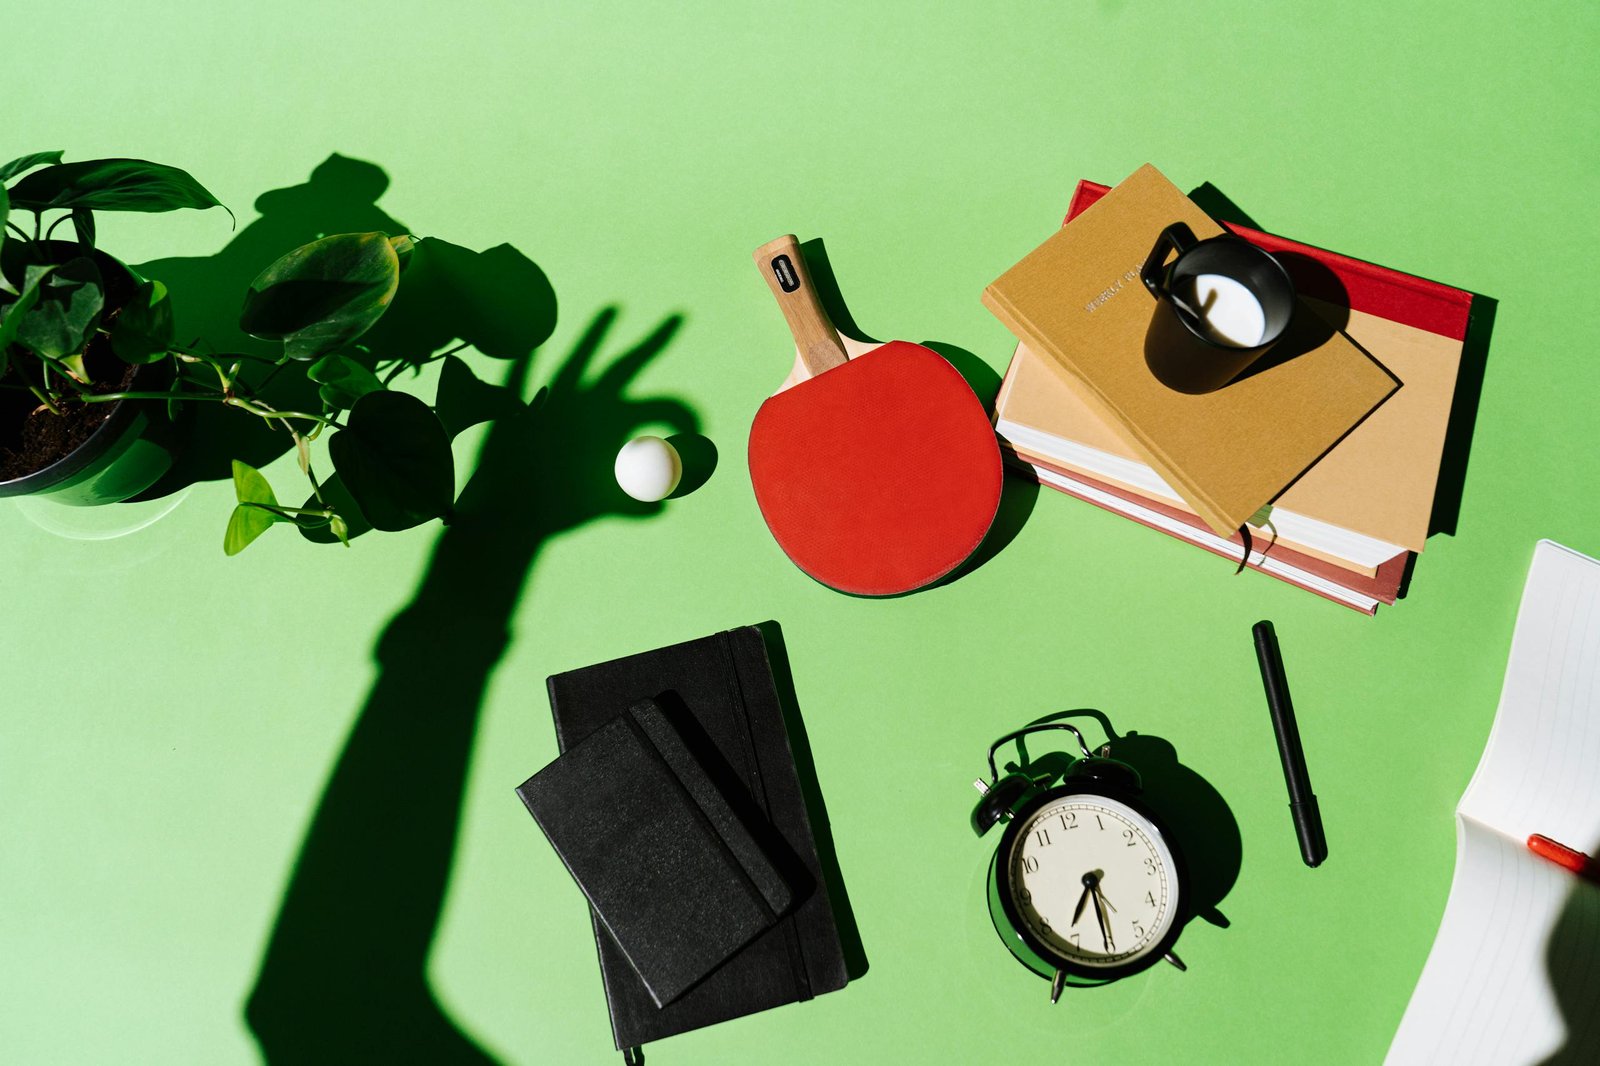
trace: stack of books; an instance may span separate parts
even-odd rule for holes
[[[1275,401],[1270,393],[1296,364],[1308,375],[1314,351],[1219,391],[1244,395],[1243,385],[1258,390],[1257,416],[1231,422],[1211,417],[1213,433],[1197,446],[1200,456],[1214,459],[1208,484],[1230,484],[1227,474],[1269,458],[1290,458],[1250,481],[1253,492],[1272,485],[1261,501],[1220,513],[1186,476],[1196,464],[1174,463],[1171,451],[1152,447],[1148,415],[1142,422],[1100,388],[1104,366],[1142,364],[1142,352],[1102,352],[1087,360],[1071,348],[1073,323],[1054,331],[1017,312],[1005,300],[1026,260],[993,285],[985,300],[1021,339],[997,398],[995,424],[1011,461],[1031,468],[1041,483],[1367,614],[1396,601],[1414,555],[1425,545],[1472,298],[1470,293],[1230,223],[1227,229],[1276,255],[1294,278],[1304,312],[1317,315],[1398,384],[1363,408],[1373,393],[1367,381],[1351,420],[1322,443],[1302,432],[1313,415],[1327,412],[1346,381],[1319,367],[1330,400],[1297,406]],[[1090,182],[1079,183],[1066,220],[1068,229],[1111,190]],[[1149,313],[1131,301],[1155,307],[1136,279],[1098,300],[1127,299],[1129,312]],[[1207,411],[1184,399],[1171,399],[1167,419],[1206,421]],[[1290,454],[1293,444],[1312,445],[1309,461]],[[1125,249],[1101,271],[1124,267]],[[1099,249],[1091,243],[1078,252],[1092,257]],[[1235,493],[1234,505],[1255,497]]]

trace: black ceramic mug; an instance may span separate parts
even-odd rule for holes
[[[1229,233],[1198,241],[1188,226],[1180,222],[1163,229],[1140,272],[1142,282],[1157,302],[1145,342],[1146,362],[1155,376],[1170,387],[1186,393],[1205,393],[1224,386],[1274,346],[1288,327],[1298,301],[1289,274],[1274,256],[1245,240]],[[1177,257],[1167,264],[1168,254],[1175,252]]]

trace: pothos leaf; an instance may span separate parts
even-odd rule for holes
[[[46,209],[75,208],[145,212],[161,212],[184,208],[203,209],[222,206],[217,198],[185,171],[169,166],[136,159],[115,158],[54,165],[25,176],[10,189],[14,205],[38,212]]]
[[[387,311],[399,284],[400,259],[395,246],[381,231],[328,236],[290,252],[266,268],[251,283],[240,318],[241,329],[257,337],[283,341],[287,358],[314,359],[360,336]]]
[[[238,460],[232,460],[232,474],[238,502],[260,504],[277,508],[278,502],[273,491],[264,476],[259,470]]]
[[[98,267],[88,257],[77,257],[53,269],[36,266],[27,267],[28,278],[37,278],[38,299],[31,311],[24,317],[16,334],[17,341],[39,354],[59,359],[78,353],[99,320],[104,304],[103,282]]]
[[[371,369],[346,356],[336,353],[323,357],[306,372],[308,377],[322,386],[318,392],[325,404],[334,409],[349,409],[363,395],[384,389],[383,385]]]
[[[133,296],[116,316],[110,331],[110,342],[115,354],[125,362],[139,364],[155,362],[166,355],[174,336],[174,321],[171,303],[166,286],[162,282],[153,280],[141,283]]]
[[[225,531],[224,546],[225,555],[236,555],[281,518],[257,506],[249,504],[237,504],[232,513]]]
[[[42,165],[59,163],[64,155],[64,151],[50,151],[30,154],[14,159],[0,167],[0,183],[5,182],[29,169]]]
[[[16,300],[5,309],[0,321],[0,370],[3,370],[4,361],[8,347],[15,339],[26,316],[38,299],[40,284],[55,268],[40,268],[32,268],[28,271],[27,280]]]
[[[406,393],[384,390],[365,394],[353,405],[344,428],[331,436],[328,452],[343,482],[374,529],[390,531],[406,529],[447,513],[454,500],[454,469],[449,440],[442,424],[426,403]]]
[[[233,478],[238,502],[231,515],[225,532],[224,545],[225,555],[232,556],[238,554],[274,523],[290,520],[268,508],[276,508],[278,504],[270,485],[258,470],[235,459],[232,464]]]

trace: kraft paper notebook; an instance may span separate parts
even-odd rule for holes
[[[615,1044],[619,1050],[843,988],[847,980],[845,960],[763,635],[757,627],[747,627],[555,675],[547,683],[559,749],[570,752],[641,700],[652,700],[671,711],[679,732],[737,815],[754,830],[794,896],[785,913],[697,983],[661,1007],[597,913],[591,915]]]
[[[1498,710],[1480,763],[1456,809],[1457,864],[1440,928],[1385,1061],[1390,1066],[1439,1063],[1454,1066],[1598,1063],[1600,1054],[1600,887],[1529,851],[1526,838],[1538,833],[1594,856],[1600,848],[1600,562],[1552,542],[1542,540],[1535,549],[1513,635]],[[1447,705],[1430,708],[1444,722],[1459,721]]]
[[[1144,362],[1142,343],[1156,306],[1137,276],[1158,234],[1171,222],[1184,221],[1202,241],[1224,230],[1157,171],[1147,164],[997,279],[984,292],[983,301],[1021,341],[1071,375],[1098,416],[1113,426],[1215,532],[1228,536],[1286,488],[1397,389],[1398,381],[1340,331],[1319,327],[1314,311],[1303,304],[1282,346],[1311,334],[1324,339],[1289,358],[1203,395],[1182,394],[1157,382]]]

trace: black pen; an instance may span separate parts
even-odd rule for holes
[[[1303,859],[1308,867],[1317,867],[1327,857],[1327,847],[1316,797],[1312,791],[1277,640],[1271,621],[1262,620],[1252,628],[1258,661],[1276,737],[1290,801],[1290,807]]]

